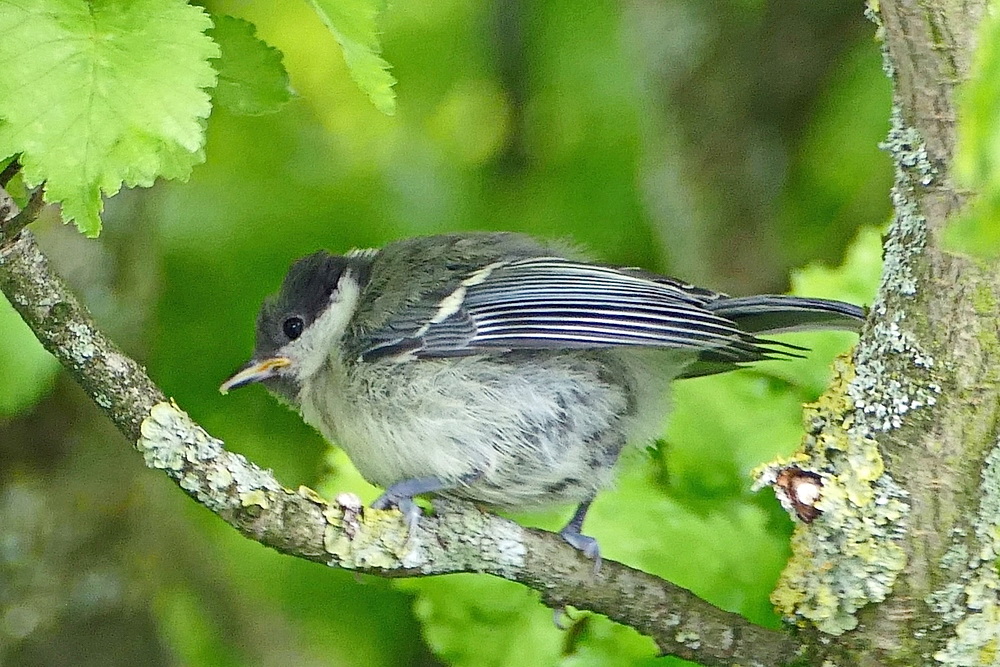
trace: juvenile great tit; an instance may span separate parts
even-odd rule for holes
[[[421,515],[413,496],[434,493],[497,508],[518,510],[553,504],[576,504],[576,512],[560,533],[568,543],[599,563],[597,540],[580,532],[594,495],[611,483],[614,465],[626,444],[646,444],[659,434],[668,409],[668,388],[673,380],[730,371],[754,361],[795,356],[804,349],[758,336],[807,329],[858,329],[864,315],[862,308],[838,301],[775,295],[733,297],[639,269],[590,263],[563,248],[514,233],[467,233],[414,238],[339,256],[320,251],[293,263],[278,293],[264,303],[257,318],[254,358],[221,385],[222,392],[259,381],[329,439],[344,449],[365,479],[386,489],[373,505],[377,508],[398,507],[412,524]]]

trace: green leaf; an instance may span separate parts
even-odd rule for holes
[[[260,115],[275,112],[291,99],[291,93],[288,75],[282,63],[282,53],[256,37],[256,27],[248,21],[228,16],[213,16],[214,27],[206,33],[220,46],[222,55],[214,64],[218,74],[218,82],[212,96],[214,102],[233,113],[241,115]]]
[[[311,3],[342,48],[345,60],[353,79],[366,94],[378,110],[388,115],[394,114],[396,102],[392,87],[396,81],[389,72],[390,65],[379,55],[381,50],[377,29],[377,17],[382,4],[377,0],[311,0]]]
[[[34,404],[50,387],[59,367],[58,363],[41,345],[8,301],[0,293],[0,416],[9,416],[17,414]]]
[[[0,158],[20,152],[25,179],[31,187],[45,181],[46,201],[62,203],[63,220],[74,221],[84,234],[94,237],[100,233],[101,194],[112,196],[123,186],[150,186],[157,177],[187,179],[193,166],[203,160],[204,122],[212,107],[206,89],[214,85],[217,76],[207,60],[219,56],[219,49],[204,32],[212,23],[203,10],[179,0],[0,0],[0,122]]]
[[[453,667],[491,665],[498,667],[525,667],[531,665],[561,665],[565,667],[615,666],[630,667],[655,659],[656,647],[652,640],[633,629],[613,622],[604,617],[573,610],[559,618],[560,623],[577,626],[568,632],[556,626],[553,611],[540,604],[537,593],[513,582],[477,575],[454,575],[445,577],[399,580],[397,586],[418,595],[413,609],[423,625],[426,641],[435,654]]]

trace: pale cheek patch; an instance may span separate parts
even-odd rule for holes
[[[302,336],[285,347],[284,352],[295,361],[295,371],[300,383],[315,374],[327,360],[336,342],[343,337],[349,323],[356,310],[360,293],[360,287],[351,272],[347,271],[340,278],[337,288],[331,296],[330,304],[323,312],[305,331]]]

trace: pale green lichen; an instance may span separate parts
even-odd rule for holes
[[[173,471],[181,470],[185,461],[210,460],[216,457],[223,451],[221,442],[211,437],[174,404],[169,402],[163,402],[153,406],[150,413],[140,426],[140,438],[136,445],[137,449],[142,453],[148,466]]]
[[[362,509],[360,505],[332,503],[325,508],[324,515],[328,523],[324,536],[324,549],[332,559],[330,564],[355,569],[386,569],[396,567],[411,549],[409,532],[404,522],[388,520],[389,511]]]
[[[213,438],[171,402],[163,402],[154,406],[140,426],[140,437],[136,444],[147,466],[165,471],[178,482],[181,487],[210,509],[216,511],[234,504],[232,499],[257,498],[255,493],[278,492],[283,490],[271,474],[246,461],[242,456],[225,451],[220,440]]]
[[[383,568],[398,567],[427,572],[446,564],[448,569],[454,571],[480,570],[511,576],[524,566],[527,554],[524,529],[515,523],[483,513],[466,504],[448,510],[453,503],[441,500],[434,504],[439,511],[432,517],[421,518],[411,532],[396,510],[375,510],[363,507],[357,498],[342,493],[324,512],[328,525],[324,538],[325,549],[331,558],[330,564],[356,568]],[[430,539],[420,524],[426,521],[434,521],[436,539]]]
[[[957,585],[961,585],[964,603],[957,597],[954,606],[943,609],[932,605],[932,609],[942,614],[942,621],[951,624],[956,622],[954,635],[949,638],[944,648],[934,655],[935,661],[951,667],[962,667],[978,665],[1000,665],[1000,602],[998,596],[1000,585],[997,562],[1000,557],[1000,441],[998,441],[986,457],[981,474],[980,493],[980,505],[973,524],[975,541],[979,548],[978,552],[970,554],[960,580],[962,584],[951,584],[933,594],[937,600]]]
[[[71,351],[73,358],[81,360],[87,360],[93,357],[98,349],[94,339],[94,333],[91,327],[83,323],[72,321],[67,323],[67,329],[72,334],[69,340]]]
[[[907,125],[904,121],[901,108],[893,104],[890,117],[891,125],[887,138],[878,146],[890,153],[897,169],[901,168],[910,172],[922,186],[929,186],[937,175],[937,170],[930,161],[926,146],[919,132],[914,128]],[[904,180],[899,178],[900,174],[896,173],[897,180]]]
[[[864,10],[864,16],[870,20],[876,27],[875,38],[879,43],[882,56],[882,67],[886,75],[890,80],[894,78],[895,74],[895,67],[889,54],[888,49],[885,43],[885,30],[880,11],[880,5],[879,0],[867,0]]]
[[[451,541],[444,550],[450,560],[461,563],[464,570],[490,571],[509,578],[524,566],[527,555],[524,529],[517,523],[475,509],[467,503],[437,498],[433,504],[443,532],[456,535],[458,539]]]
[[[965,530],[957,526],[951,531],[953,539],[953,543],[941,558],[939,565],[942,569],[953,573],[957,573],[964,569],[969,560],[969,550],[965,540],[967,534]]]
[[[197,494],[199,488],[201,484],[201,479],[195,474],[183,473],[178,480],[178,485],[184,490],[190,494]]]
[[[215,468],[206,475],[206,480],[214,491],[219,491],[229,487],[233,482],[233,476],[226,468]]]
[[[912,411],[927,406],[935,405],[942,390],[940,385],[934,381],[932,371],[935,362],[932,356],[921,349],[912,336],[895,322],[878,321],[872,327],[871,333],[858,347],[855,354],[856,375],[846,390],[859,413],[857,425],[866,436],[899,428],[905,416]],[[894,370],[902,359],[908,359],[911,367],[902,372]]]
[[[917,188],[931,184],[936,176],[936,169],[930,161],[925,144],[917,131],[904,123],[901,110],[894,105],[890,132],[881,146],[892,155],[895,166],[895,181],[892,191],[894,216],[886,238],[882,280],[877,298],[872,308],[875,315],[871,329],[859,344],[854,357],[856,374],[847,391],[858,411],[856,428],[866,437],[900,427],[905,416],[914,410],[935,404],[942,389],[933,376],[935,361],[910,332],[903,309],[891,307],[890,300],[914,296],[917,291],[915,264],[924,252],[926,241],[926,220],[915,202]]]
[[[309,487],[300,485],[297,490],[297,494],[301,497],[317,504],[325,504],[326,500],[317,492]]]
[[[240,505],[245,508],[256,507],[265,510],[269,509],[270,505],[267,494],[260,489],[255,489],[248,491],[239,493],[238,496],[240,501]]]
[[[792,541],[792,555],[772,596],[772,601],[787,620],[799,625],[811,623],[824,632],[838,635],[857,626],[856,612],[867,603],[884,601],[907,560],[901,544],[908,507],[905,501],[906,494],[885,471],[877,443],[855,422],[856,408],[848,390],[854,378],[851,365],[842,359],[836,362],[833,386],[817,403],[807,407],[804,419],[807,431],[801,451],[791,460],[795,468],[817,475],[822,485],[821,495],[814,505],[822,513],[813,523],[797,525]],[[764,481],[775,476],[774,467],[788,466],[789,461],[766,466],[758,473]]]
[[[965,593],[963,585],[957,582],[951,582],[943,587],[928,594],[923,601],[947,624],[952,625],[961,620],[964,614],[964,607],[963,602]]]
[[[940,617],[941,622],[932,624],[929,629],[936,631],[947,625],[954,625],[962,619],[965,613],[965,594],[963,579],[967,579],[968,568],[970,557],[967,541],[967,531],[957,526],[951,532],[952,543],[942,556],[938,564],[939,568],[948,575],[947,582],[925,596],[924,601],[932,611]]]
[[[676,642],[683,645],[691,650],[698,650],[701,646],[701,636],[696,632],[688,630],[689,631],[681,631],[677,632],[674,638]]]
[[[918,131],[906,124],[901,109],[894,104],[891,113],[891,128],[886,138],[879,147],[888,152],[893,159],[895,178],[891,193],[894,214],[884,246],[884,259],[882,283],[879,291],[880,295],[915,295],[917,285],[912,263],[916,256],[923,252],[926,242],[926,219],[915,200],[916,188],[930,186],[938,172],[930,161],[926,147]],[[873,308],[878,314],[885,314],[884,304],[876,304]]]

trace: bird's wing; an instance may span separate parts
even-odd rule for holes
[[[639,346],[711,351],[711,358],[722,363],[742,363],[770,357],[774,343],[741,331],[733,321],[705,307],[723,295],[632,269],[619,269],[551,257],[541,257],[493,264],[471,274],[429,306],[412,306],[370,335],[362,359],[371,360],[388,357],[425,358],[464,356],[486,352],[532,349],[577,349]]]

